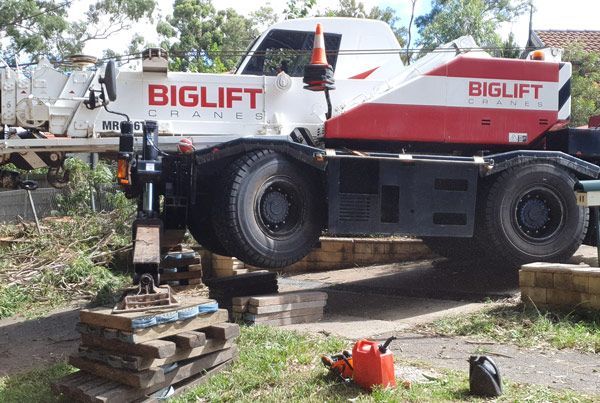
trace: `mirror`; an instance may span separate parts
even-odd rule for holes
[[[115,64],[113,60],[110,60],[107,64],[105,69],[104,76],[99,78],[99,82],[105,86],[106,93],[110,101],[116,101],[116,79]]]

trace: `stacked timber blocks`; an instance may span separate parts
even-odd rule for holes
[[[327,300],[327,292],[289,292],[277,294],[247,297],[239,297],[233,298],[233,306],[234,318],[239,321],[243,321],[251,324],[255,324],[276,325],[274,326],[317,322],[323,318],[323,313]]]
[[[255,272],[228,277],[218,278],[214,278],[206,280],[206,284],[209,288],[209,297],[217,300],[220,306],[231,311],[232,307],[232,299],[236,297],[269,294],[278,292],[277,275],[275,272],[262,271]]]
[[[219,278],[233,276],[247,273],[249,271],[245,267],[244,263],[235,257],[223,256],[215,254],[212,254],[212,272],[213,276]]]
[[[239,325],[227,322],[228,315],[226,310],[220,309],[214,301],[199,297],[180,297],[179,306],[145,312],[113,314],[110,308],[82,310],[78,327],[81,334],[81,342],[78,353],[69,358],[69,363],[81,370],[59,380],[52,388],[72,401],[89,402],[108,402],[153,401],[180,393],[205,381],[210,375],[220,371],[233,361],[238,355],[235,339],[239,334]]]
[[[179,252],[171,252],[163,256],[160,266],[160,278],[161,284],[167,284],[176,290],[180,290],[192,286],[202,284],[202,269],[201,260],[194,251],[183,251]]]
[[[546,263],[530,263],[522,266],[519,275],[519,283],[521,291],[521,297],[524,303],[533,304],[537,307],[544,308],[548,307],[565,309],[570,311],[577,308],[600,310],[600,268],[595,268],[583,265]]]

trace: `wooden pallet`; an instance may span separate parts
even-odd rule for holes
[[[97,403],[155,402],[159,400],[151,395],[173,385],[175,396],[206,381],[211,376],[227,368],[237,356],[237,351],[232,351],[231,358],[223,360],[212,367],[206,368],[192,362],[182,366],[167,374],[163,382],[144,389],[139,389],[93,375],[84,371],[79,371],[61,379],[52,385],[52,389],[57,393],[78,402]]]

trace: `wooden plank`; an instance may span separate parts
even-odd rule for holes
[[[318,301],[304,302],[293,303],[278,305],[256,306],[248,305],[248,312],[254,314],[260,314],[278,312],[309,308],[322,307],[326,306],[326,300],[316,300]]]
[[[275,319],[262,321],[262,320],[256,321],[253,323],[258,324],[277,326],[289,325],[293,324],[317,322],[323,318],[323,314],[317,314],[315,315],[309,315],[286,318]]]
[[[237,357],[237,347],[232,348],[209,354],[199,359],[177,368],[165,375],[165,381],[146,389],[136,389],[123,385],[121,388],[112,390],[96,397],[100,401],[107,403],[120,402],[130,402],[144,397],[171,384],[175,384],[209,369],[230,361]]]
[[[202,346],[206,344],[207,340],[206,336],[203,332],[193,331],[186,331],[173,336],[169,336],[168,340],[172,341],[176,344],[178,349],[190,349]]]
[[[147,369],[154,368],[184,360],[186,360],[229,348],[234,345],[234,340],[220,340],[210,339],[205,345],[191,349],[178,349],[175,355],[165,358],[147,358],[138,356],[107,354],[102,350],[94,350],[89,348],[79,351],[80,357],[106,365],[113,368],[134,371],[143,371]]]
[[[235,313],[244,313],[247,311],[247,307],[246,306],[234,305],[232,307],[232,311]]]
[[[137,226],[134,246],[133,263],[136,264],[160,264],[161,261],[160,256],[160,228],[157,226],[143,226]]]
[[[257,315],[249,313],[245,313],[243,317],[245,321],[259,321],[292,317],[299,316],[313,315],[323,313],[323,307],[313,307],[315,308],[294,309],[296,310],[269,313]]]
[[[181,395],[202,384],[208,380],[214,375],[230,367],[233,361],[229,360],[210,369],[208,371],[199,373],[172,385],[174,392],[171,397]],[[165,400],[158,397],[151,396],[141,401],[143,403],[161,403]]]
[[[315,291],[305,292],[299,292],[296,291],[292,292],[282,293],[276,294],[250,297],[248,304],[254,306],[281,305],[286,304],[304,302],[327,300],[327,293]]]
[[[224,309],[220,309],[216,312],[199,315],[189,320],[173,322],[159,325],[144,329],[139,329],[133,332],[128,332],[120,330],[103,328],[90,325],[79,324],[77,328],[82,333],[94,334],[100,337],[113,340],[119,340],[125,343],[136,344],[158,339],[162,339],[182,332],[196,330],[228,321],[228,312]]]
[[[227,340],[235,338],[240,335],[240,328],[238,324],[232,323],[220,323],[201,330],[211,339]]]
[[[164,370],[160,368],[152,368],[138,372],[134,372],[122,369],[115,368],[98,362],[86,359],[77,355],[73,355],[69,357],[69,364],[102,378],[108,379],[117,382],[137,388],[147,388],[165,381]]]
[[[155,326],[150,328],[137,330],[129,335],[122,332],[123,340],[132,343],[138,343],[151,340],[168,337],[182,332],[200,329],[205,327],[214,325],[228,321],[228,312],[224,309],[220,309],[216,312],[200,315],[190,320],[180,321]]]
[[[169,273],[164,273],[160,275],[161,282],[162,281],[166,281],[183,280],[201,278],[202,274],[202,272],[198,271],[183,271],[179,272]]]
[[[170,312],[183,310],[187,308],[209,303],[214,303],[215,301],[204,297],[192,296],[178,296],[179,305],[159,309],[154,308],[139,312],[130,312],[115,314],[112,313],[112,308],[103,307],[90,309],[84,309],[80,310],[80,322],[91,325],[120,330],[129,331],[133,331],[132,322],[137,319],[144,318]]]
[[[202,271],[202,264],[200,263],[198,264],[193,264],[188,266],[188,271]]]
[[[232,303],[235,307],[237,305],[240,306],[245,307],[248,303],[250,299],[250,296],[245,296],[243,297],[236,297],[232,298]]]
[[[81,344],[84,346],[99,348],[114,352],[152,358],[165,358],[174,355],[177,347],[174,342],[166,340],[152,340],[136,344],[127,343],[114,338],[106,338],[98,335],[86,333],[81,333]]]

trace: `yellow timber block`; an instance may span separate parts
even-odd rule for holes
[[[591,294],[600,295],[600,277],[592,276],[589,277],[589,293]]]
[[[521,287],[521,299],[524,303],[529,304],[533,303],[537,305],[538,304],[546,304],[547,300],[547,288],[527,287]]]
[[[189,265],[188,267],[188,271],[202,271],[202,264],[196,264],[192,265]]]
[[[583,308],[588,309],[600,310],[600,295],[582,293],[580,296],[581,304],[580,306]]]
[[[553,274],[554,289],[565,290],[573,290],[573,275],[571,271],[561,272],[558,271]]]
[[[312,252],[307,258],[308,261],[313,262],[339,262],[344,260],[344,254],[340,252],[329,252],[320,251],[316,252]]]
[[[310,263],[305,259],[302,260],[297,262],[291,265],[284,268],[283,269],[284,272],[297,272],[306,271],[309,267]]]
[[[417,240],[403,240],[401,241],[392,241],[389,248],[391,254],[410,254],[418,251],[419,253],[426,252],[429,254],[433,253],[424,245],[423,241]]]
[[[540,288],[553,288],[554,286],[553,272],[535,272],[535,284],[534,282],[535,287]]]
[[[535,283],[535,273],[530,271],[520,270],[519,273],[519,286],[522,287],[534,287]]]
[[[568,290],[556,289],[548,289],[547,292],[546,303],[551,306],[564,307],[569,309],[574,308],[581,302],[580,294],[576,292]]]
[[[536,273],[541,272],[549,273],[562,272],[566,272],[575,269],[579,269],[583,266],[572,264],[565,264],[542,262],[536,262],[527,264],[521,266],[521,269],[527,271],[535,271]]]
[[[590,278],[587,274],[583,273],[574,272],[573,277],[573,290],[582,293],[587,294],[589,291],[589,278]]]
[[[369,241],[360,240],[356,240],[354,244],[354,253],[357,254],[373,254],[373,243]]]
[[[321,246],[320,250],[326,252],[352,252],[354,247],[354,240],[347,240],[325,239],[320,239]]]

